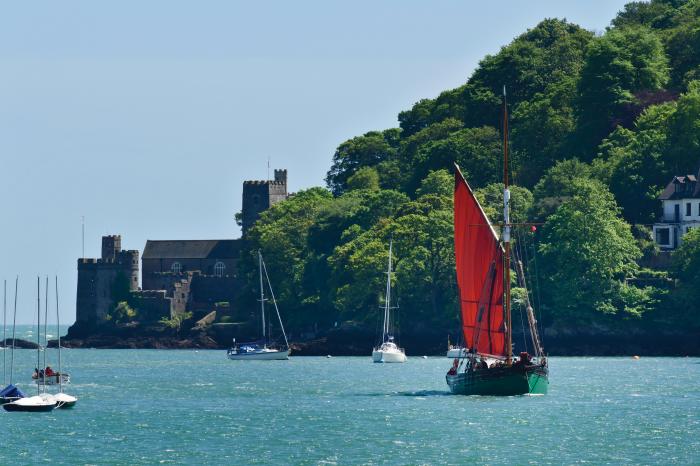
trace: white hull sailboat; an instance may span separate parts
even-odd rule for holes
[[[404,363],[407,359],[404,349],[399,347],[394,341],[393,330],[391,323],[391,309],[393,309],[390,304],[391,294],[392,255],[392,251],[393,241],[390,241],[389,255],[387,275],[386,293],[385,297],[383,330],[381,343],[372,350],[372,360],[376,363]]]
[[[2,405],[3,409],[10,412],[46,412],[51,411],[57,407],[59,403],[53,395],[41,392],[41,386],[37,385],[37,396],[24,397]],[[40,359],[41,343],[40,320],[40,280],[37,276],[37,365],[39,365]]]
[[[263,348],[253,349],[249,351],[242,349],[237,350],[231,349],[228,352],[228,358],[232,360],[288,360],[290,351],[288,349],[284,350],[280,350],[264,347]]]
[[[259,261],[260,294],[261,310],[262,332],[263,340],[260,342],[255,342],[236,344],[234,338],[234,346],[228,350],[227,357],[232,360],[288,360],[290,352],[289,346],[275,298],[263,259],[260,251],[258,251]],[[266,278],[272,300],[284,339],[284,345],[279,348],[270,343],[270,329],[268,324],[266,327],[265,308],[265,301],[263,277],[263,271]]]
[[[373,350],[372,355],[373,362],[378,363],[401,363],[406,362],[407,358],[403,349],[398,347],[394,342],[388,342],[383,344],[377,349]]]

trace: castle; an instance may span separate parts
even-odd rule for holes
[[[217,304],[230,307],[241,287],[238,271],[239,255],[247,233],[262,213],[276,203],[288,198],[287,181],[287,170],[274,170],[274,180],[244,181],[243,186],[241,219],[243,237],[238,239],[204,240],[147,240],[139,266],[139,250],[121,250],[121,235],[102,236],[102,250],[100,259],[84,258],[78,259],[78,277],[76,311],[76,327],[87,329],[107,322],[119,301],[126,301],[139,311],[139,320],[155,322],[164,317],[172,318],[189,311],[205,313],[211,311]],[[139,288],[139,273],[141,269],[142,280]]]

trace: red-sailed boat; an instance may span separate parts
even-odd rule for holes
[[[467,395],[500,395],[545,394],[548,387],[548,368],[537,331],[533,310],[528,300],[526,304],[529,328],[534,348],[534,356],[522,352],[518,358],[513,357],[512,339],[510,285],[511,264],[510,257],[511,225],[509,215],[510,193],[508,183],[507,113],[504,94],[504,220],[502,234],[500,238],[478,202],[471,188],[455,164],[454,215],[454,239],[457,279],[459,289],[462,327],[465,346],[470,349],[462,358],[457,358],[445,378],[452,393]],[[520,266],[518,275],[524,285],[524,275]]]

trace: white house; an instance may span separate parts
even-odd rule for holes
[[[689,229],[700,226],[700,186],[698,182],[700,174],[696,175],[675,176],[658,198],[662,201],[663,213],[660,221],[653,226],[653,232],[656,243],[663,249],[672,250],[678,247],[682,241],[682,237]]]

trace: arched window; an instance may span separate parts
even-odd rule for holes
[[[180,263],[178,262],[174,262],[171,267],[171,271],[174,273],[181,273],[182,269],[182,267]]]
[[[223,277],[225,270],[226,267],[224,263],[220,261],[219,261],[215,263],[214,268],[214,272],[215,276],[219,277]]]

